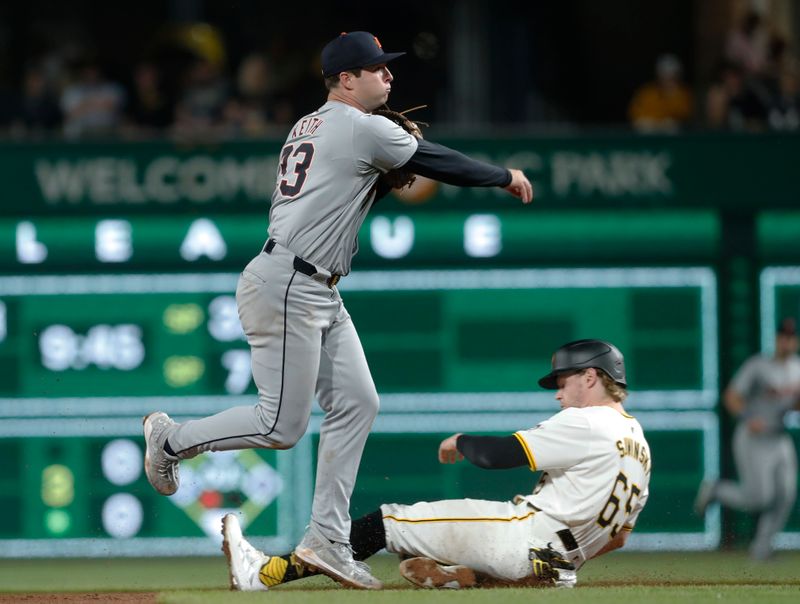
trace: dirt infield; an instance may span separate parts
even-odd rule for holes
[[[26,593],[0,595],[0,603],[23,602],[30,604],[59,603],[74,604],[88,602],[117,602],[127,604],[154,604],[156,600],[156,592],[126,593],[100,593]]]

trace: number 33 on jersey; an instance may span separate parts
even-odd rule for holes
[[[282,149],[281,155],[279,180],[278,184],[280,192],[285,196],[290,197],[294,197],[301,191],[306,179],[308,169],[313,159],[314,153],[314,145],[309,142],[304,142],[296,145],[288,144]],[[288,167],[291,159],[291,169]]]

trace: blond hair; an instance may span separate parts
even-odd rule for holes
[[[615,402],[622,403],[628,395],[627,389],[613,380],[604,370],[594,367],[604,387],[606,392]],[[589,368],[585,368],[577,371],[578,375],[583,375]]]
[[[616,382],[604,371],[600,369],[596,369],[599,376],[607,393],[615,402],[622,403],[626,398],[628,394],[627,389]]]

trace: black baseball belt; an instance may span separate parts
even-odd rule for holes
[[[313,278],[316,274],[324,274],[323,272],[318,270],[314,265],[295,255],[293,262],[293,268],[299,272]],[[329,288],[333,287],[338,283],[341,278],[340,274],[331,273],[329,277],[326,279],[326,283]],[[269,238],[262,250],[268,254],[271,254],[277,244],[276,240]]]
[[[565,548],[566,553],[567,552],[578,549],[579,547],[578,543],[571,531],[568,529],[563,529],[556,532],[556,534],[560,539]]]

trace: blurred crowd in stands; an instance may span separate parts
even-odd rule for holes
[[[27,140],[56,136],[72,140],[119,138],[133,140],[166,136],[178,140],[245,138],[285,134],[287,126],[322,102],[325,94],[316,59],[304,59],[272,49],[245,54],[232,66],[219,32],[205,23],[191,23],[174,28],[150,48],[136,65],[125,66],[123,78],[113,78],[99,55],[78,44],[55,48],[29,61],[17,89],[0,94],[0,137]],[[749,12],[729,31],[714,74],[703,81],[686,82],[682,61],[674,54],[663,54],[656,59],[653,79],[636,89],[627,108],[630,127],[641,132],[668,132],[715,129],[739,131],[800,130],[800,82],[797,58],[786,37],[756,12]]]
[[[757,11],[749,11],[727,34],[714,74],[697,101],[691,86],[685,81],[682,62],[673,54],[662,54],[656,61],[654,79],[642,85],[635,91],[628,108],[629,122],[640,132],[672,132],[694,127],[710,129],[757,132],[766,131],[800,131],[800,75],[798,57],[793,54],[786,36],[770,24]]]
[[[79,44],[52,49],[26,66],[20,87],[16,92],[0,98],[0,126],[8,139],[34,139],[60,135],[69,140],[84,140],[118,138],[134,140],[165,136],[175,139],[210,140],[257,137],[280,131],[284,136],[286,127],[301,116],[290,101],[314,85],[314,100],[324,99],[323,84],[313,65],[304,65],[296,60],[282,60],[278,66],[269,52],[253,52],[243,57],[232,71],[227,69],[224,45],[218,32],[208,24],[190,24],[173,29],[148,52],[147,56],[131,67],[127,82],[109,77],[102,57]]]

